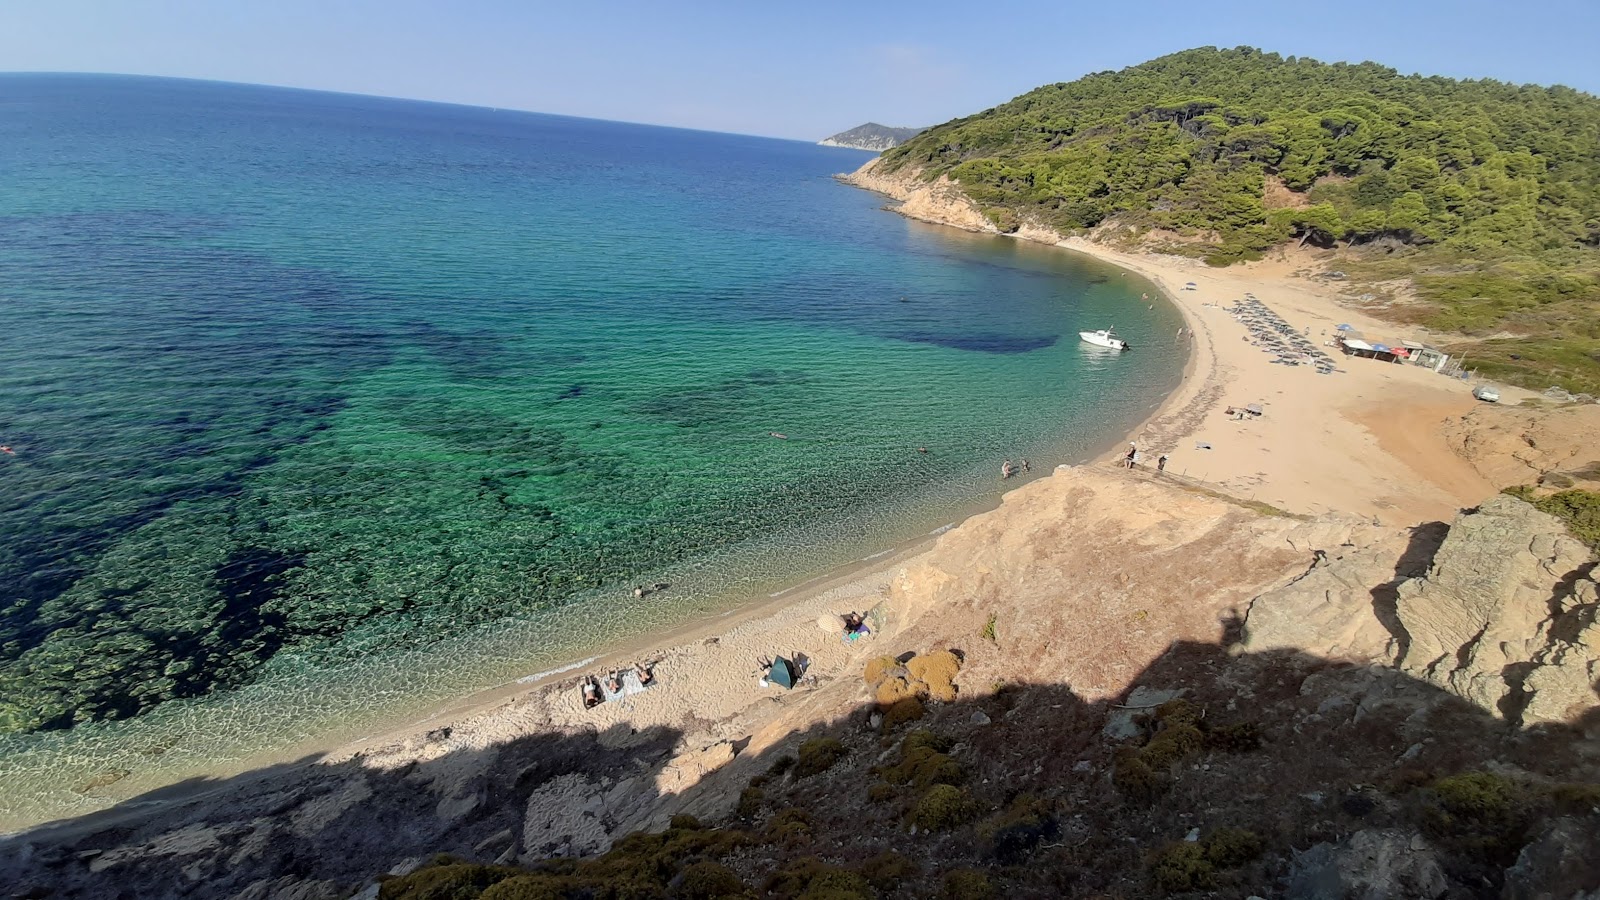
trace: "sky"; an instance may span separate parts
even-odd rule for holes
[[[1233,2],[965,0],[961,2],[699,2],[695,0],[193,0],[0,0],[0,71],[104,72],[172,76],[302,87],[810,140],[871,121],[889,125],[931,125],[991,107],[1035,87],[1130,65],[1192,46],[1246,46],[1327,61],[1373,60],[1407,72],[1569,86],[1600,94],[1600,0],[1343,0],[1334,4]]]

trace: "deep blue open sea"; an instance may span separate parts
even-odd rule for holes
[[[831,180],[870,155],[786,141],[456,106],[239,85],[109,76],[0,75],[0,445],[0,607],[0,828],[96,808],[151,786],[298,745],[361,732],[449,697],[578,658],[613,642],[719,611],[917,537],[1000,492],[999,461],[1028,456],[1035,472],[1081,458],[1128,429],[1176,385],[1184,359],[1170,348],[1177,312],[1137,301],[1147,283],[1065,252],[914,224],[881,210],[882,199]],[[1112,324],[1142,350],[1110,355],[1079,343],[1075,333]],[[635,602],[634,583],[670,582],[662,597]]]

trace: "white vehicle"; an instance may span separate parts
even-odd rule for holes
[[[1497,389],[1488,385],[1481,385],[1473,390],[1472,395],[1477,399],[1487,402],[1499,402],[1500,395]]]
[[[1130,349],[1130,344],[1115,335],[1113,327],[1104,330],[1089,332],[1080,332],[1080,339],[1087,343],[1120,351]]]

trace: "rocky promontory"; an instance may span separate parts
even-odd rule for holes
[[[870,122],[831,136],[818,142],[822,146],[878,151],[888,150],[914,137],[927,129],[921,128],[883,126],[877,123]]]

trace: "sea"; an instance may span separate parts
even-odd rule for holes
[[[376,733],[456,697],[574,663],[618,644],[719,615],[926,536],[1000,496],[1002,459],[1029,459],[1032,477],[1086,458],[1124,435],[1178,384],[1177,312],[1136,276],[1065,251],[910,222],[883,210],[885,199],[836,182],[871,154],[792,141],[461,106],[257,86],[120,76],[0,74],[0,445],[0,661],[0,832],[105,808],[152,790]],[[1076,332],[1113,326],[1136,348],[1122,355],[1082,344]]]

